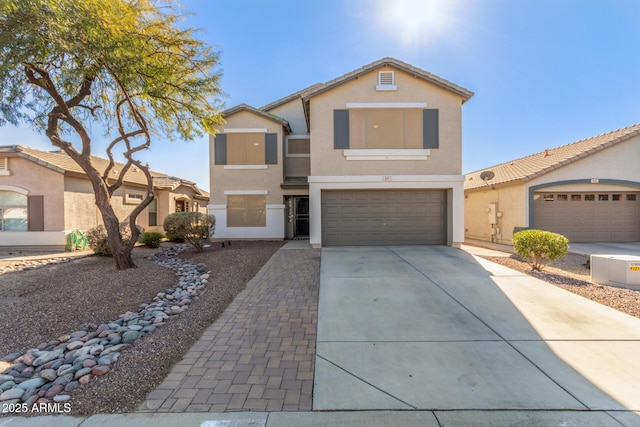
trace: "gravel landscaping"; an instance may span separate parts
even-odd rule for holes
[[[176,273],[171,269],[157,265],[145,258],[157,250],[137,247],[133,252],[138,269],[116,271],[111,258],[90,257],[28,270],[0,274],[0,357],[15,352],[22,352],[80,330],[87,325],[96,326],[112,322],[128,312],[137,312],[142,304],[149,304],[158,293],[163,293],[177,283]],[[208,325],[213,322],[283,243],[282,242],[235,242],[223,249],[219,243],[198,254],[189,249],[181,254],[181,258],[189,260],[204,272],[210,272],[203,294],[193,300],[185,310],[131,345],[110,367],[108,375],[95,376],[87,383],[74,390],[69,401],[72,415],[86,415],[98,413],[121,413],[135,410],[148,394],[165,378],[173,364],[179,361]]]
[[[481,256],[485,259],[518,271],[524,272],[532,276],[579,295],[633,316],[640,318],[640,291],[590,283],[590,271],[586,264],[589,257],[584,255],[569,253],[563,258],[544,268],[542,272],[532,271],[530,266],[519,255],[501,256]]]

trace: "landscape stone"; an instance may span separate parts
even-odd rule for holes
[[[17,384],[12,380],[4,382],[1,384],[0,385],[0,389],[1,391],[5,391],[10,389],[14,387]],[[12,376],[11,378],[13,378]]]
[[[33,366],[39,366],[46,363],[59,357],[63,354],[62,350],[52,350],[54,351],[49,351],[44,354],[40,356],[35,360],[33,362]]]
[[[24,389],[16,388],[12,388],[12,389],[5,391],[0,394],[0,401],[6,401],[16,399],[20,399],[24,393],[25,391]]]
[[[64,389],[65,392],[70,393],[74,391],[79,385],[79,382],[77,381],[73,381],[66,384],[66,385]]]
[[[18,352],[16,352],[7,355],[1,358],[0,361],[8,362],[12,363],[11,362],[15,361],[18,357],[22,356],[22,353]]]
[[[72,397],[70,395],[62,394],[58,395],[57,395],[53,398],[54,402],[63,402],[68,400]]]
[[[91,380],[92,376],[93,375],[88,374],[84,376],[83,376],[78,379],[78,381],[81,385],[85,385],[86,384]]]
[[[126,344],[129,344],[135,341],[140,338],[141,334],[136,331],[130,330],[126,332],[125,332],[122,337],[122,342]]]
[[[91,370],[91,374],[98,376],[100,376],[106,374],[110,370],[109,366],[103,365],[99,365],[101,366],[96,366],[92,369]]]
[[[49,381],[55,381],[57,377],[56,371],[52,369],[45,369],[39,372],[39,376]]]
[[[31,387],[38,388],[44,385],[47,381],[46,379],[39,377],[34,377],[36,378],[29,379],[23,382],[22,382],[16,386],[15,387],[25,390],[31,388]]]
[[[90,373],[92,368],[82,368],[77,371],[74,376],[75,379],[78,379],[83,376],[89,373]]]
[[[84,343],[82,341],[76,340],[78,341],[73,341],[68,343],[65,347],[69,350],[75,350],[79,348],[83,347]]]

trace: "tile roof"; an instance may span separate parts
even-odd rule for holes
[[[480,175],[483,171],[490,170],[495,174],[493,179],[486,181],[492,185],[510,182],[518,180],[525,182],[582,158],[640,134],[640,123],[631,126],[555,148],[542,151],[538,153],[466,174],[464,186],[465,190],[486,186],[485,182],[480,179]]]
[[[385,66],[391,66],[404,71],[416,77],[421,78],[429,82],[460,95],[463,99],[463,103],[472,97],[474,93],[464,88],[444,79],[426,71],[391,57],[386,57],[357,69],[350,72],[328,82],[310,87],[308,93],[303,97],[306,100],[316,95],[329,90],[341,84],[357,78],[360,76],[373,70]]]
[[[13,145],[9,146],[0,146],[0,153],[6,152],[15,153],[20,157],[27,159],[44,166],[62,173],[69,172],[85,175],[81,167],[64,152],[55,152],[39,150],[19,145]],[[206,191],[199,189],[195,183],[154,171],[150,171],[155,185],[158,179],[164,183],[172,182],[170,185],[180,186],[181,185],[192,186],[197,194],[208,197],[208,193]],[[132,167],[125,176],[124,182],[131,184],[138,184],[146,186],[147,182],[144,173]],[[91,159],[94,165],[99,171],[103,171],[108,167],[109,160],[92,155]],[[124,164],[116,162],[114,170],[121,170]]]
[[[276,122],[282,124],[290,133],[290,127],[288,121],[278,116],[269,113],[260,109],[254,107],[247,104],[240,104],[226,110],[222,112],[222,117],[227,117],[238,112],[243,111],[248,111],[265,118]]]
[[[289,102],[298,98],[303,98],[309,94],[312,91],[325,85],[321,83],[316,83],[316,84],[301,90],[277,100],[270,103],[260,108],[260,110],[267,111],[274,109]]]

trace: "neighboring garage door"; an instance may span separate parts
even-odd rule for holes
[[[322,246],[420,245],[442,245],[447,243],[446,210],[446,190],[323,190],[322,195]]]
[[[640,240],[640,192],[603,192],[541,193],[536,192],[534,199],[534,227],[562,234],[571,241],[578,242],[624,242]]]

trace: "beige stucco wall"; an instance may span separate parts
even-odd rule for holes
[[[291,134],[308,134],[308,130],[304,113],[303,104],[301,98],[297,98],[267,112],[282,118],[288,121],[291,129]]]
[[[495,190],[485,189],[477,189],[465,191],[465,238],[487,241],[492,241],[488,221],[487,207],[489,203],[498,203],[498,211],[503,212],[503,217],[498,219],[501,232],[495,235],[493,241],[506,244],[512,244],[511,239],[514,227],[529,227],[529,189],[535,186],[564,181],[579,180],[615,180],[640,182],[640,170],[637,166],[637,160],[640,156],[640,135],[604,149],[526,182],[502,186],[498,185]],[[539,192],[574,192],[639,191],[639,186],[598,182],[555,185],[541,188]],[[553,150],[549,151],[553,156]]]
[[[103,223],[101,215],[95,203],[95,196],[90,182],[86,179],[75,177],[66,177],[64,187],[65,230],[72,230],[77,229],[84,231]],[[117,190],[112,197],[111,202],[113,208],[116,215],[121,222],[125,221],[136,206],[135,204],[126,204],[123,202],[125,193],[128,189],[145,192],[143,188],[139,187],[123,186]],[[137,217],[137,224],[146,230],[148,226],[148,219],[147,208]]]
[[[461,112],[462,98],[452,92],[396,69],[388,68],[395,72],[396,91],[375,91],[379,69],[374,70],[340,86],[311,98],[311,175],[316,176],[349,175],[374,175],[385,174],[392,175],[461,174]],[[426,108],[439,110],[439,149],[431,149],[431,153],[426,161],[390,161],[386,160],[372,161],[347,161],[341,149],[333,149],[333,111],[337,109],[345,109],[347,103],[407,103],[410,102],[426,102]]]
[[[44,231],[61,231],[65,229],[64,206],[63,192],[64,186],[64,175],[60,172],[58,172],[29,160],[18,157],[10,157],[8,161],[9,175],[0,175],[0,189],[10,189],[2,187],[16,187],[27,191],[29,195],[42,195],[44,204]]]
[[[525,194],[524,185],[518,183],[507,186],[474,190],[465,192],[464,211],[465,239],[471,239],[510,245],[514,227],[522,227],[526,225],[525,218],[528,222],[527,212],[525,210],[528,196]],[[488,210],[489,204],[496,204],[497,212],[497,224],[492,226],[489,221],[489,215]],[[496,229],[496,234],[492,235],[492,229]]]
[[[220,131],[224,133],[224,128],[266,128],[268,133],[277,133],[278,159],[278,164],[269,164],[266,169],[225,169],[223,165],[215,165],[214,158],[214,136],[210,136],[210,204],[217,205],[226,204],[226,196],[223,191],[246,190],[267,190],[266,204],[283,204],[281,185],[283,178],[283,128],[281,124],[256,115],[245,110],[226,118],[226,123]]]

